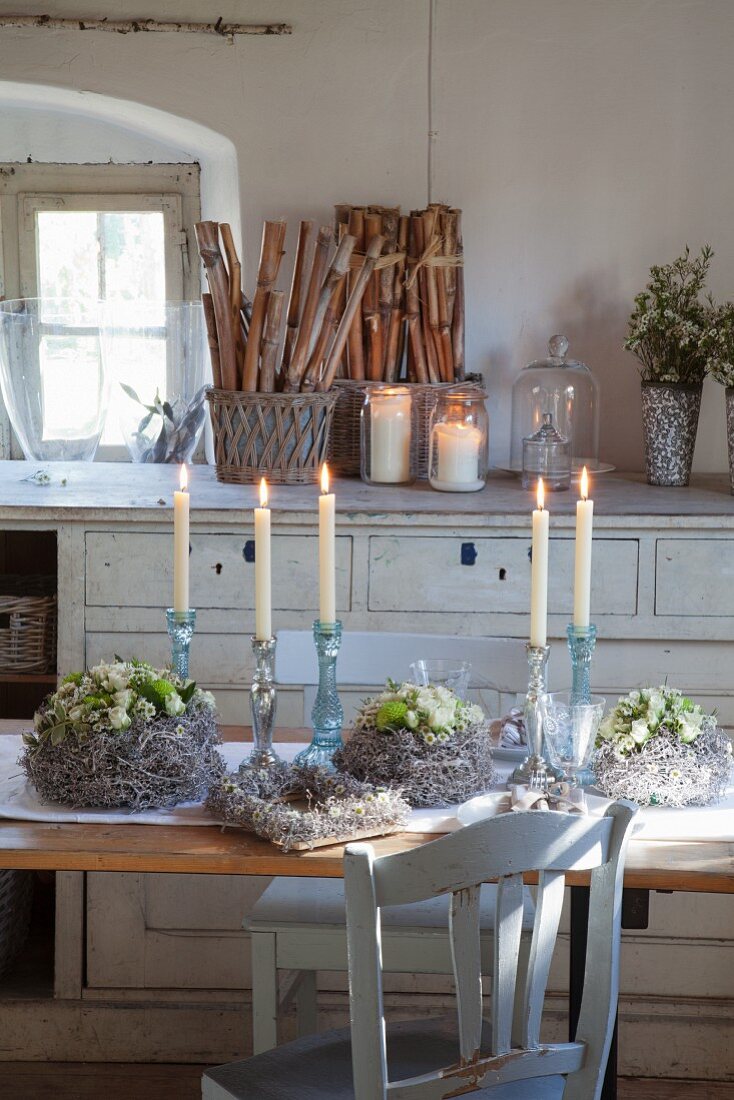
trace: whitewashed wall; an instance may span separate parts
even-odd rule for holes
[[[509,389],[516,368],[543,351],[548,334],[565,330],[575,352],[595,368],[603,386],[602,456],[628,470],[642,465],[637,378],[633,362],[621,349],[630,302],[652,262],[671,260],[683,245],[710,241],[717,251],[712,286],[717,293],[734,295],[734,239],[731,190],[734,158],[729,126],[734,89],[734,3],[720,0],[436,0],[433,51],[434,198],[444,198],[465,209],[468,288],[468,359],[488,377],[493,417],[493,460],[501,465],[508,449]],[[226,19],[291,21],[293,37],[225,41],[189,36],[0,30],[0,105],[15,81],[83,92],[75,106],[65,106],[74,149],[85,160],[74,114],[117,117],[115,104],[125,99],[124,125],[151,138],[151,123],[134,104],[175,115],[176,145],[186,149],[186,119],[222,135],[238,165],[246,253],[251,274],[263,217],[327,216],[333,201],[386,201],[419,206],[427,199],[429,0],[224,0],[215,11]],[[724,469],[726,462],[721,391],[708,383],[696,460],[698,470]],[[126,15],[209,19],[212,9],[199,0],[138,0]],[[117,0],[59,0],[43,5],[52,14],[120,16]],[[232,217],[233,188],[217,190],[217,148],[203,172],[204,202],[216,194],[216,216]],[[166,143],[165,116],[158,114],[151,140]],[[0,12],[18,9],[14,0],[0,0]]]

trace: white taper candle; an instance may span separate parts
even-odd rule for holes
[[[260,507],[254,509],[255,547],[255,635],[258,640],[269,640],[272,636],[271,575],[271,518],[268,503],[268,487],[264,477],[260,483]]]
[[[531,602],[530,621],[530,644],[539,647],[545,646],[547,641],[547,600],[548,578],[549,522],[549,513],[544,507],[544,489],[542,477],[538,480],[537,501],[538,507],[533,511],[532,520]]]
[[[590,622],[590,596],[593,529],[593,500],[588,499],[589,488],[587,468],[583,467],[580,483],[581,499],[577,502],[576,517],[575,568],[574,603],[574,611],[573,618],[574,626],[584,628],[588,627]]]
[[[190,536],[189,509],[190,501],[187,485],[187,467],[183,464],[180,473],[180,490],[174,493],[174,561],[173,606],[175,612],[186,612],[189,608],[189,550]]]
[[[329,492],[329,478],[327,465],[322,466],[321,483],[321,495],[319,499],[319,567],[320,589],[320,621],[324,623],[332,623],[336,621],[335,568],[335,495]]]

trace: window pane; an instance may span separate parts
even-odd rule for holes
[[[65,438],[70,423],[77,425],[76,434],[80,434],[79,429],[85,415],[88,419],[90,436],[98,429],[97,382],[99,345],[97,337],[45,335],[40,339],[40,357],[44,431],[44,439]],[[74,363],[74,371],[68,368]]]
[[[66,297],[87,301],[118,301],[123,302],[164,301],[166,297],[164,217],[161,211],[62,211],[37,212],[37,241],[40,296],[44,298]],[[165,393],[166,368],[164,340],[136,341],[140,346],[127,359],[126,382],[151,399],[158,387]],[[120,446],[124,441],[119,421],[119,410],[126,400],[116,378],[110,378],[109,409],[101,444]],[[43,355],[48,358],[48,368],[44,376],[44,397],[57,392],[57,379],[63,377],[63,370],[56,371],[61,350],[47,341]],[[66,400],[77,400],[58,391],[58,422],[62,421]]]

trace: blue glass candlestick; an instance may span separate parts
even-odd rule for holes
[[[591,695],[590,678],[590,670],[596,642],[596,628],[592,623],[584,627],[569,623],[567,630],[567,637],[572,669],[571,704],[588,704]],[[577,773],[576,779],[579,786],[593,785],[596,778],[589,768],[585,767]]]
[[[591,624],[585,627],[569,624],[567,631],[568,646],[570,654],[572,667],[572,677],[571,700],[572,704],[581,704],[588,703],[590,696],[590,668],[596,641],[596,627]]]
[[[195,629],[196,613],[194,609],[179,611],[169,608],[166,613],[167,619],[167,628],[172,645],[172,658],[171,662],[173,671],[185,681],[189,678],[189,647]]]
[[[274,665],[276,645],[276,638],[260,639],[253,637],[251,642],[256,665],[250,692],[250,698],[253,732],[253,749],[248,760],[241,767],[266,768],[279,760],[272,747],[272,743],[277,702],[277,697],[274,682]]]
[[[312,628],[318,658],[319,680],[316,697],[311,714],[314,733],[310,745],[296,756],[295,763],[313,766],[318,765],[333,768],[332,758],[335,751],[342,746],[343,708],[338,695],[336,677],[336,662],[341,642],[342,622],[325,623],[317,620]]]

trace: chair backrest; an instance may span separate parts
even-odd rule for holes
[[[621,800],[611,805],[603,818],[552,812],[509,813],[470,826],[409,851],[377,858],[370,844],[352,844],[346,849],[345,864],[353,1070],[356,1100],[385,1100],[389,1092],[390,1100],[432,1100],[480,1090],[508,1082],[558,1074],[567,1075],[564,1100],[599,1100],[617,1002],[623,865],[636,807]],[[380,908],[413,903],[450,892],[449,927],[455,977],[459,1040],[456,1062],[435,1072],[397,1082],[388,1082],[381,980]],[[575,1043],[540,1044],[539,1035],[545,990],[562,907],[566,871],[591,871],[591,884],[585,982]],[[491,1050],[481,1052],[482,1004],[479,919],[481,882],[498,880],[492,994]],[[527,974],[517,973],[523,913],[523,874],[538,871],[538,894]]]

